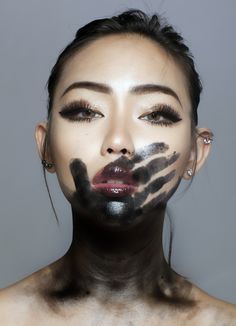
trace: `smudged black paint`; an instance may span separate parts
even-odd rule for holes
[[[142,213],[142,209],[141,205],[145,202],[149,194],[153,194],[161,189],[165,184],[173,179],[175,175],[175,171],[172,171],[164,176],[157,178],[152,181],[140,192],[134,194],[133,196],[129,195],[117,198],[113,197],[111,198],[93,190],[89,181],[86,166],[80,159],[74,159],[70,165],[71,172],[75,183],[76,190],[71,199],[72,206],[79,211],[83,210],[86,214],[87,218],[92,218],[94,222],[98,223],[102,221],[106,223],[105,225],[120,225],[126,226],[134,221],[138,222],[139,218]],[[125,156],[122,156],[116,160],[107,165],[107,171],[114,166],[119,166],[126,170],[130,170],[135,167],[135,164],[146,160],[157,154],[166,152],[169,147],[163,143],[154,143],[147,146],[136,154],[130,159]],[[154,159],[147,163],[148,164],[133,171],[134,179],[139,185],[146,184],[154,175],[175,162],[178,158],[179,154],[173,153],[169,158],[163,157]],[[160,201],[165,202],[165,194],[157,196],[156,201],[152,200],[152,203],[159,204]],[[146,211],[148,207],[152,207],[146,205]]]
[[[144,167],[137,168],[133,173],[133,177],[135,181],[139,182],[144,183],[148,182],[151,178],[153,174],[157,173],[164,169],[168,166],[172,164],[178,159],[179,155],[179,154],[174,153],[169,159],[165,157],[160,157],[155,159],[150,162]]]
[[[168,157],[155,158],[140,168],[136,169],[136,179],[140,185],[144,185],[143,191],[133,196],[110,199],[92,189],[88,177],[86,165],[79,159],[73,160],[70,165],[71,172],[75,183],[76,191],[71,198],[73,217],[73,239],[71,247],[63,259],[53,271],[53,277],[51,282],[43,292],[46,299],[50,305],[55,305],[59,302],[67,300],[77,300],[93,294],[96,284],[93,266],[95,255],[87,250],[87,245],[92,245],[102,256],[105,252],[115,254],[117,263],[115,268],[104,262],[104,266],[98,266],[104,275],[108,275],[107,284],[113,291],[125,287],[130,273],[137,272],[136,283],[142,297],[146,295],[153,298],[158,302],[172,304],[184,307],[192,306],[193,302],[187,298],[191,288],[190,284],[174,272],[165,261],[162,250],[162,232],[166,203],[176,190],[179,184],[180,178],[169,192],[163,191],[145,204],[148,194],[152,194],[162,189],[163,185],[173,179],[175,171],[170,172],[163,176],[157,178],[145,185],[157,173],[174,163],[178,159],[179,154],[174,153]],[[149,146],[135,155],[132,159],[122,156],[109,165],[119,165],[127,169],[134,169],[136,164],[150,158],[155,154],[164,153],[168,150],[169,146],[160,142]],[[136,261],[131,261],[132,255],[129,250],[134,250],[142,240],[150,242],[146,252]],[[108,224],[123,226],[118,228],[102,228]],[[119,256],[125,258],[124,264],[119,265]],[[140,223],[131,223],[136,221],[140,219]],[[126,228],[127,224],[134,227]],[[124,274],[123,268],[127,269]],[[123,257],[120,252],[125,253]]]

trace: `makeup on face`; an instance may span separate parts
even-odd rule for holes
[[[183,74],[179,67],[160,49],[149,40],[138,38],[119,38],[113,37],[94,42],[74,56],[66,65],[55,95],[51,137],[51,143],[54,151],[53,156],[60,184],[65,194],[78,211],[90,217],[96,213],[98,219],[111,223],[125,223],[164,202],[171,196],[179,182],[183,167],[188,159],[191,142],[190,103]]]
[[[123,156],[108,165],[96,174],[92,181],[95,191],[99,191],[107,195],[120,197],[127,194],[132,194],[138,191],[138,185],[143,184],[148,182],[155,173],[159,172],[176,161],[179,155],[175,153],[169,158],[164,157],[160,157],[155,159],[151,161],[146,165],[133,170],[135,163],[140,163],[145,159],[149,159],[149,156],[163,152],[169,148],[163,142],[158,144],[152,144],[143,149],[136,153],[132,159],[129,159]]]
[[[73,101],[64,106],[59,112],[61,116],[69,121],[78,122],[91,122],[95,120],[100,118],[104,118],[104,115],[98,110],[94,109],[92,105],[86,100],[76,100],[78,101]],[[148,123],[154,124],[162,126],[170,126],[174,123],[176,123],[182,120],[179,113],[169,105],[160,103],[155,105],[147,109],[148,113],[141,115],[138,119],[146,121]]]
[[[164,154],[169,148],[167,144],[161,143],[153,143],[141,149],[130,159],[126,156],[122,156],[107,165],[101,170],[97,172],[91,182],[88,178],[86,166],[80,159],[72,159],[70,167],[76,187],[76,191],[71,197],[71,203],[74,208],[81,212],[86,210],[87,214],[96,220],[96,222],[112,225],[130,225],[137,222],[142,214],[144,209],[146,213],[156,208],[161,204],[166,204],[166,201],[174,191],[176,184],[167,192],[161,190],[165,185],[175,177],[175,169],[168,172],[163,175],[158,177],[158,173],[170,166],[178,159],[179,154],[174,153],[168,156],[163,156],[156,158],[156,155]],[[151,200],[147,201],[148,195],[155,195]],[[134,167],[139,164],[138,168]],[[154,155],[154,159],[150,160]]]
[[[120,197],[133,194],[135,191],[137,186],[137,182],[135,182],[133,178],[132,173],[123,166],[113,164],[113,165],[110,164],[97,173],[93,179],[92,183],[94,190],[104,194],[104,195],[116,197]]]

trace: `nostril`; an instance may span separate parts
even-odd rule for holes
[[[121,150],[122,154],[126,154],[127,152],[127,148],[126,150],[125,148]]]
[[[124,155],[128,153],[128,152],[126,148],[124,148],[121,150],[119,151]],[[109,154],[114,152],[115,151],[111,148],[108,148],[107,151]],[[118,151],[117,152],[118,154]]]

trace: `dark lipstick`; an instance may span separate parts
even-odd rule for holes
[[[108,164],[108,165],[97,173],[93,178],[92,183],[94,190],[99,192],[107,196],[114,197],[120,197],[134,193],[138,184],[133,180],[132,173],[128,170],[121,166],[112,164]]]

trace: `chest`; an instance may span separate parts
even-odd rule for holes
[[[90,303],[89,307],[81,305],[75,309],[69,309],[62,311],[59,313],[44,313],[38,314],[37,318],[31,318],[28,324],[32,326],[32,321],[35,326],[43,325],[47,326],[81,326],[150,326],[185,326],[183,325],[192,326],[199,326],[199,321],[194,315],[194,318],[185,314],[175,313],[166,309],[154,309],[140,306],[140,304],[129,309],[124,309],[123,305],[114,307],[108,307],[104,308],[97,304]],[[211,323],[205,325],[210,325]]]
[[[154,307],[143,303],[142,301],[130,304],[128,299],[128,302],[121,301],[115,304],[109,300],[104,304],[94,300],[88,300],[75,305],[71,304],[55,309],[50,308],[44,304],[34,303],[27,305],[28,309],[21,310],[19,314],[15,315],[16,319],[16,323],[5,323],[6,326],[16,325],[23,326],[43,326],[65,326],[133,326],[131,325],[140,326],[200,326],[198,325],[211,326],[236,325],[227,320],[225,315],[220,314],[208,309],[202,309],[196,308],[192,309],[178,310],[173,307],[168,307],[156,305]]]

